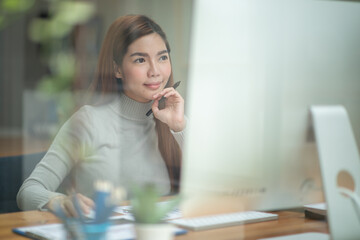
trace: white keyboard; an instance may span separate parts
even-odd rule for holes
[[[248,211],[244,212],[241,212],[226,214],[209,216],[193,218],[187,218],[177,219],[169,221],[169,222],[179,226],[185,228],[192,230],[202,230],[232,226],[248,223],[252,223],[272,220],[276,220],[278,217],[278,215],[269,213],[253,211]]]

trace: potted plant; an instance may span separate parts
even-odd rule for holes
[[[131,200],[132,211],[135,221],[135,232],[138,240],[148,240],[152,239],[163,240],[168,240],[173,239],[174,232],[174,228],[171,224],[164,221],[164,219],[168,213],[172,210],[179,204],[180,200],[179,196],[174,197],[161,202],[161,198],[156,188],[153,184],[146,184],[142,186],[136,186],[133,188]]]

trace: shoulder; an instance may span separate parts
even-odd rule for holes
[[[84,106],[83,106],[72,115],[69,119],[66,124],[77,124],[86,125],[90,122],[91,122],[94,117],[95,115],[96,117],[96,112],[92,106],[86,105]]]
[[[62,127],[63,130],[70,131],[74,133],[85,132],[90,131],[88,130],[93,130],[98,121],[97,119],[102,115],[99,111],[98,107],[89,105],[84,105],[75,112],[70,117],[64,124]]]
[[[93,120],[94,121],[99,118],[104,119],[104,118],[113,114],[108,104],[104,105],[86,105],[82,106],[79,110],[75,112],[71,118],[76,121],[81,121],[85,120],[89,121]]]
[[[70,124],[82,129],[88,129],[92,131],[105,131],[108,127],[112,126],[118,122],[119,118],[111,107],[111,102],[106,104],[98,105],[84,105],[76,112],[73,115],[69,120]]]

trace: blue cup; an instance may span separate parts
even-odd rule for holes
[[[109,221],[105,221],[107,222],[97,223],[89,223],[83,224],[83,231],[86,240],[105,240],[106,238],[106,233],[110,225],[111,225]]]

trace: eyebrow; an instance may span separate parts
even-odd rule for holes
[[[141,56],[145,57],[149,56],[147,53],[137,52],[133,53],[129,56],[131,57],[136,56]],[[168,50],[161,50],[163,51],[159,51],[157,54],[158,56],[163,54],[168,53]]]

